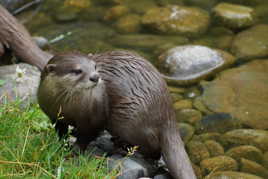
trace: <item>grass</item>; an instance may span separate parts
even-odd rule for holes
[[[64,142],[58,140],[56,133],[49,120],[41,110],[37,104],[33,104],[22,108],[19,101],[12,103],[7,103],[0,106],[0,179],[5,178],[27,178],[31,179],[35,178],[42,179],[51,178],[60,179],[64,178],[68,179],[85,178],[91,179],[110,178],[115,178],[116,174],[116,171],[108,171],[106,158],[102,157],[91,156],[88,154],[74,156],[70,148],[64,146]]]

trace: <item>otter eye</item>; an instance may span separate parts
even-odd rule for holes
[[[72,69],[70,72],[77,75],[82,73],[82,70],[80,69]]]

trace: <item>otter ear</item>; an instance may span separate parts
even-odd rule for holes
[[[45,66],[44,71],[47,73],[54,72],[56,67],[56,64],[49,64]]]

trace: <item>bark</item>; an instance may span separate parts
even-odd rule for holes
[[[40,49],[35,43],[32,39],[30,35],[23,25],[18,22],[16,18],[11,15],[7,10],[0,5],[0,43],[6,48],[10,49],[14,54],[17,57],[21,60],[32,65],[37,66],[41,71],[53,55]],[[1,52],[1,44],[0,46],[0,54]]]

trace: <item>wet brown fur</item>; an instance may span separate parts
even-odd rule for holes
[[[96,62],[99,73],[104,82],[105,88],[101,100],[93,105],[94,109],[86,108],[87,102],[83,104],[80,102],[71,103],[63,115],[64,117],[63,121],[72,118],[62,125],[57,126],[59,131],[65,131],[66,124],[73,124],[77,127],[82,123],[82,129],[77,129],[82,131],[78,137],[83,138],[79,141],[86,144],[96,137],[101,130],[106,129],[114,136],[118,136],[122,140],[139,147],[138,150],[147,157],[158,159],[162,154],[172,175],[176,179],[196,179],[188,157],[176,126],[175,115],[172,105],[171,98],[168,91],[166,83],[154,66],[138,55],[124,51],[113,51],[109,52],[90,56],[87,58]],[[39,90],[39,101],[42,108],[55,123],[57,117],[55,110],[50,101],[40,99],[47,99],[48,94],[42,92],[42,84],[47,74],[44,69]],[[59,65],[64,65],[64,58],[63,61],[58,60]],[[77,59],[75,54],[73,59]],[[77,114],[83,114],[82,117]],[[82,63],[78,60],[77,63]]]

